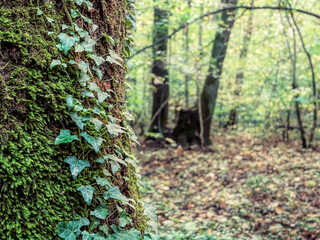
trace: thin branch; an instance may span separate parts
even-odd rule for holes
[[[263,10],[265,9],[283,11],[298,12],[304,14],[320,19],[320,15],[314,13],[299,9],[287,7],[282,7],[281,5],[279,6],[233,6],[224,8],[204,14],[199,17],[187,22],[182,24],[175,30],[170,34],[162,38],[150,45],[146,46],[141,49],[137,51],[131,56],[127,59],[129,59],[133,58],[136,55],[166,40],[166,39],[170,39],[177,33],[186,27],[206,17],[213,15],[215,15],[222,12],[236,10],[236,9],[255,10]]]

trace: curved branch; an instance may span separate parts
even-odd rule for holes
[[[127,59],[130,59],[142,52],[166,40],[166,39],[170,39],[177,33],[186,27],[206,17],[213,15],[215,15],[222,12],[227,11],[239,9],[252,10],[263,10],[265,9],[283,11],[298,12],[304,14],[320,19],[320,15],[314,13],[299,9],[297,9],[289,7],[283,7],[281,5],[277,6],[233,6],[220,9],[215,11],[209,12],[200,16],[199,17],[187,22],[182,24],[175,30],[170,34],[162,38],[150,45],[146,46],[141,49],[137,51],[131,56]]]

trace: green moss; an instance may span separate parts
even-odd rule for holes
[[[68,114],[65,107],[65,99],[68,94],[76,95],[73,88],[75,80],[66,75],[63,69],[52,71],[48,69],[49,63],[60,54],[54,47],[55,43],[52,37],[48,36],[48,27],[52,31],[56,30],[55,26],[49,25],[44,16],[36,16],[36,7],[17,7],[13,10],[2,7],[0,19],[0,38],[1,60],[7,64],[0,72],[0,146],[0,235],[0,239],[56,239],[54,232],[58,222],[71,219],[75,211],[79,214],[85,214],[83,210],[73,207],[83,205],[82,199],[76,191],[76,186],[90,178],[89,174],[74,181],[70,176],[69,170],[63,160],[70,152],[76,153],[78,149],[74,147],[71,151],[64,146],[60,147],[54,146],[53,142],[58,132],[63,126],[70,125]],[[59,21],[59,17],[49,14],[55,12],[49,4],[43,7],[45,15]]]

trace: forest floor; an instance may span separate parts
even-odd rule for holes
[[[269,140],[256,140],[249,134],[233,135],[215,136],[213,151],[201,151],[196,145],[188,148],[174,148],[148,141],[143,142],[141,147],[137,151],[137,157],[141,160],[140,173],[144,182],[143,193],[146,201],[156,206],[159,218],[161,239],[205,239],[300,239],[305,240],[320,239],[320,149],[306,150],[301,149],[299,142],[292,142],[286,143]]]

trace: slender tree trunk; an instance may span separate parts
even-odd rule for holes
[[[189,84],[190,78],[189,73],[186,73],[185,78],[185,107],[188,108],[189,108]],[[185,31],[185,40],[186,40],[185,44],[186,56],[186,60],[185,64],[188,65],[189,63],[189,27],[188,25]],[[191,0],[188,0],[188,8],[191,9]]]
[[[154,119],[151,123],[150,131],[152,132],[163,133],[167,122],[168,116],[168,110],[169,106],[167,101],[169,97],[169,80],[168,71],[166,66],[167,46],[167,39],[159,44],[153,47],[153,61],[152,72],[153,76],[152,83],[154,87],[153,96],[152,119]],[[157,6],[154,9],[153,43],[164,37],[168,34],[168,11]]]
[[[223,24],[220,24],[220,28],[224,30],[222,32],[218,31],[216,32],[214,43],[211,54],[211,62],[209,68],[209,72],[206,78],[204,86],[202,91],[201,100],[202,112],[204,128],[204,135],[203,137],[206,145],[211,144],[210,137],[211,122],[215,108],[222,71],[224,61],[232,28],[234,23],[235,17],[234,11],[227,11],[222,13],[221,18]],[[236,0],[227,0],[221,2],[236,5]]]
[[[64,62],[74,59],[88,62],[92,61],[84,54],[75,55],[73,50],[64,55],[55,45],[60,42],[57,36],[61,31],[61,25],[65,24],[72,28],[69,10],[76,7],[72,1],[17,0],[13,1],[0,0],[0,171],[0,239],[36,239],[43,240],[58,239],[56,228],[59,222],[65,222],[79,217],[87,217],[93,222],[93,218],[90,214],[99,203],[96,198],[87,206],[81,194],[77,189],[82,183],[97,185],[93,177],[105,177],[100,163],[94,161],[99,157],[90,147],[85,145],[83,140],[67,144],[53,145],[61,129],[68,129],[78,135],[79,129],[71,119],[65,102],[68,95],[81,100],[81,89],[76,67],[70,65],[66,68],[58,66],[51,70],[50,63],[57,58]],[[77,7],[83,16],[90,18],[99,27],[95,31],[79,17],[77,23],[90,32],[91,38],[97,40],[93,53],[105,56],[111,50],[123,59],[124,57],[126,34],[126,0],[95,0],[90,14],[85,6]],[[102,73],[102,80],[93,79],[87,80],[100,86],[102,91],[113,90],[113,96],[100,104],[111,115],[122,120],[125,100],[124,86],[125,68],[114,64],[105,63],[100,65]],[[133,225],[143,231],[144,222],[136,182],[134,168],[122,166],[115,176],[109,179],[126,197],[135,199],[135,209],[129,206],[122,206],[133,219]],[[130,141],[125,133],[118,136],[103,133],[100,137],[105,140],[99,149],[106,154],[114,154],[115,145],[122,146],[130,153]],[[90,166],[85,168],[76,179],[71,178],[70,167],[63,161],[69,154],[89,162]],[[108,225],[117,224],[120,216],[118,210],[119,203],[115,200],[100,200],[106,203],[110,213],[103,223]],[[112,37],[117,44],[112,45],[104,35]],[[94,194],[102,199],[102,187]],[[96,131],[88,125],[84,129],[90,133]],[[104,126],[107,120],[100,116]]]
[[[293,34],[293,52],[292,54],[290,48],[290,44],[288,45],[289,47],[289,52],[292,64],[292,88],[294,89],[298,89],[298,85],[297,81],[296,76],[297,48],[296,35],[295,29],[292,25],[290,20],[287,15],[287,20],[292,30]],[[297,98],[299,97],[298,94],[295,98],[295,107],[297,119],[298,126],[302,143],[302,147],[305,148],[307,147],[307,141],[305,136],[305,132],[303,122],[300,106],[299,101],[298,103]]]
[[[247,56],[249,45],[251,39],[253,27],[253,13],[251,10],[249,14],[250,14],[249,19],[247,25],[245,29],[245,35],[243,39],[243,45],[241,50],[239,60],[241,64],[244,61]],[[236,88],[237,88],[235,92],[236,99],[240,96],[241,88],[243,82],[244,74],[243,70],[243,66],[240,66],[240,69],[238,69],[238,73],[236,75]],[[235,107],[230,111],[229,115],[229,119],[228,122],[223,127],[234,126],[237,124],[238,116],[238,112],[236,107]],[[253,7],[254,5],[254,0],[251,0],[251,2],[250,6]]]

